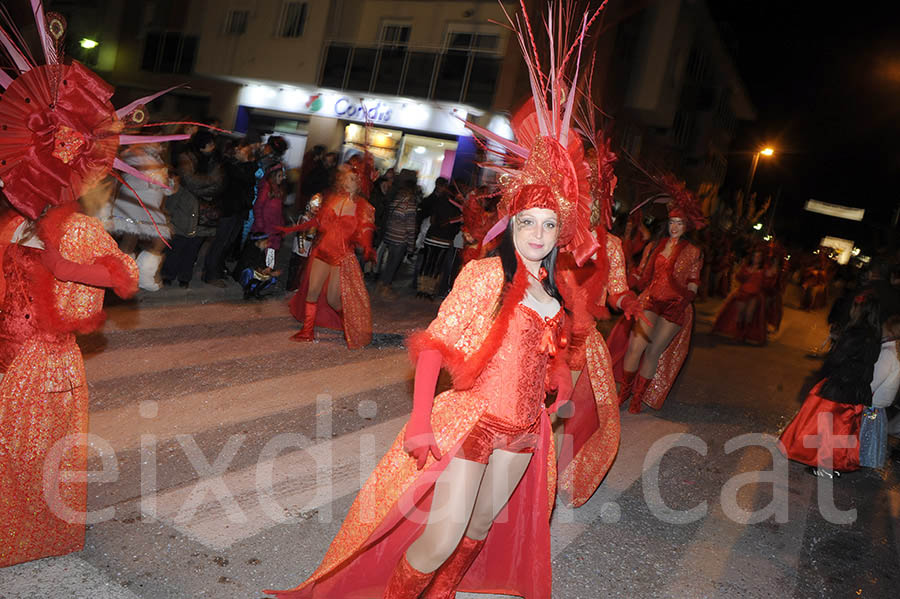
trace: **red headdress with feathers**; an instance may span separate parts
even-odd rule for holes
[[[667,174],[660,179],[659,183],[664,189],[664,195],[668,196],[667,207],[669,216],[683,219],[688,229],[698,230],[706,226],[707,221],[697,200],[692,192],[686,188],[685,184],[673,175]]]
[[[591,200],[590,170],[580,137],[571,126],[575,99],[578,94],[575,83],[578,79],[582,45],[588,29],[607,2],[602,4],[593,14],[585,13],[577,29],[570,29],[569,17],[573,7],[570,2],[552,5],[545,24],[550,41],[548,72],[543,70],[527,11],[522,3],[522,16],[514,19],[507,14],[511,28],[518,40],[526,64],[533,97],[514,115],[511,124],[517,141],[507,140],[483,128],[467,122],[466,126],[479,135],[496,143],[514,158],[504,165],[484,164],[501,172],[502,197],[497,209],[503,218],[485,236],[485,243],[500,233],[507,225],[509,218],[522,210],[537,207],[553,209],[559,218],[560,230],[557,246],[572,253],[580,266],[597,250],[598,242],[590,232]]]
[[[30,0],[46,64],[36,64],[15,25],[8,22],[0,22],[0,54],[5,55],[11,68],[0,70],[0,130],[0,180],[3,184],[2,192],[15,209],[32,220],[37,219],[47,205],[58,205],[74,200],[115,168],[153,184],[159,183],[115,157],[120,145],[160,142],[188,139],[188,135],[146,136],[120,134],[125,126],[145,126],[146,115],[145,104],[170,90],[166,90],[140,99],[117,111],[110,102],[114,89],[85,66],[75,61],[63,62],[62,50],[66,29],[66,19],[55,13],[44,14],[42,0]]]

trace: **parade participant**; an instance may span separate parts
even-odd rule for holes
[[[636,286],[640,278],[637,270],[643,250],[650,241],[651,234],[649,230],[642,220],[640,211],[628,215],[622,240],[623,253],[625,260],[626,272],[630,288]]]
[[[667,201],[669,218],[668,225],[669,236],[645,249],[641,268],[642,274],[640,302],[651,327],[641,322],[635,323],[624,318],[619,321],[610,334],[607,342],[614,360],[616,379],[621,385],[619,399],[622,404],[630,397],[629,412],[639,413],[642,401],[657,410],[661,407],[687,355],[693,324],[693,300],[697,292],[702,259],[700,250],[683,237],[687,231],[705,226],[705,219],[692,193],[670,174],[661,179],[661,184],[666,191],[656,201]]]
[[[487,205],[493,196],[488,190],[487,186],[481,186],[468,193],[463,203],[462,216],[462,230],[464,245],[461,257],[463,266],[470,261],[483,257],[496,248],[496,242],[487,247],[483,247],[483,239],[491,228],[496,224],[498,217],[495,210],[489,210]]]
[[[857,470],[860,465],[860,449],[859,438],[862,412],[872,403],[872,385],[875,366],[881,350],[881,326],[879,320],[879,304],[872,293],[864,293],[856,297],[852,306],[850,321],[827,356],[819,374],[819,381],[808,394],[802,406],[780,437],[780,448],[786,457],[813,467],[813,474],[832,478],[842,472]]]
[[[748,262],[741,266],[736,275],[736,279],[741,285],[727,297],[719,311],[712,327],[712,332],[731,337],[737,340],[757,344],[765,344],[767,332],[766,300],[765,295],[768,285],[774,283],[771,268],[764,265],[762,251],[756,248],[751,254]]]
[[[584,265],[578,267],[571,253],[561,254],[558,265],[561,294],[573,313],[573,328],[567,355],[574,386],[571,414],[560,414],[557,442],[558,458],[558,485],[561,496],[572,507],[583,505],[591,496],[605,476],[617,453],[620,435],[619,408],[611,359],[605,341],[597,329],[596,321],[608,320],[610,316],[607,306],[624,311],[627,318],[643,318],[640,304],[626,282],[626,261],[620,239],[608,231],[611,221],[613,192],[617,181],[612,166],[616,158],[598,131],[594,138],[594,147],[586,152],[587,162],[591,168],[592,226],[599,248]]]
[[[766,305],[765,311],[768,328],[773,332],[779,331],[783,317],[783,298],[788,278],[788,262],[785,258],[786,253],[782,245],[774,241],[769,244],[768,249],[766,276],[764,283],[764,294]]]
[[[126,147],[119,155],[122,161],[142,172],[152,183],[126,173],[123,178],[128,184],[119,187],[113,201],[111,214],[104,224],[111,234],[120,238],[120,247],[125,254],[134,255],[140,243],[146,245],[137,253],[136,260],[139,271],[139,288],[151,291],[159,291],[157,279],[165,248],[165,240],[171,239],[171,230],[162,207],[165,196],[170,195],[173,182],[168,170],[168,161],[164,156],[164,144],[154,143]]]
[[[16,69],[0,71],[0,87],[4,88],[0,108],[3,142],[0,146],[0,185],[7,207],[0,218],[0,258],[4,272],[0,284],[0,496],[0,566],[81,550],[85,541],[86,479],[77,475],[87,470],[88,391],[81,354],[74,334],[94,331],[103,323],[104,286],[125,298],[137,290],[138,272],[134,261],[122,253],[98,220],[82,214],[76,200],[116,168],[138,176],[142,174],[115,157],[120,144],[165,141],[182,137],[120,136],[124,120],[135,124],[147,116],[140,106],[152,98],[144,98],[117,112],[110,102],[114,89],[78,62],[62,62],[65,20],[52,12],[45,17],[40,2],[34,12],[47,65],[34,65],[27,50],[8,42],[3,46]],[[7,40],[23,40],[19,32],[0,29],[0,37]]]
[[[470,262],[460,273],[433,323],[408,341],[417,366],[412,417],[362,489],[320,566],[306,582],[291,591],[274,591],[279,598],[324,597],[383,597],[387,599],[452,598],[457,590],[506,593],[534,599],[552,596],[549,519],[554,499],[555,467],[547,410],[554,411],[570,396],[571,382],[560,333],[567,320],[555,281],[555,260],[560,249],[583,255],[579,244],[593,242],[592,254],[597,244],[588,228],[590,199],[581,144],[555,100],[552,111],[544,102],[546,95],[534,89],[536,109],[520,129],[514,121],[515,147],[525,164],[506,167],[500,211],[503,217],[493,232],[503,232],[496,256]],[[552,98],[575,97],[566,83],[578,77],[539,73],[530,61],[531,82],[550,81]],[[453,379],[453,389],[433,397],[441,365],[448,367]],[[555,404],[544,409],[547,388],[558,388]],[[493,521],[502,508],[506,517]],[[480,135],[485,130],[467,123]]]
[[[295,341],[306,342],[315,341],[315,326],[343,330],[348,348],[355,349],[369,345],[372,335],[372,323],[370,302],[354,247],[362,248],[366,261],[375,261],[375,254],[372,244],[374,229],[374,209],[359,193],[363,172],[348,164],[339,167],[334,188],[327,192],[325,201],[315,217],[301,224],[281,230],[285,232],[300,231],[315,228],[318,232],[317,240],[308,258],[300,286],[290,301],[291,314],[303,324],[303,329],[290,338]],[[356,161],[356,165],[363,165],[363,161]]]

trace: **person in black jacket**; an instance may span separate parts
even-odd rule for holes
[[[224,189],[217,199],[220,212],[220,216],[214,238],[206,255],[203,279],[206,283],[219,287],[225,287],[224,277],[226,256],[240,236],[242,224],[247,217],[252,204],[256,170],[255,157],[256,146],[253,139],[245,137],[237,141],[226,157],[224,168],[226,180]]]
[[[860,468],[859,435],[863,410],[871,404],[874,367],[881,350],[881,325],[879,317],[880,304],[875,294],[869,291],[857,295],[852,302],[849,322],[841,333],[818,374],[820,380],[808,394],[802,406],[780,437],[782,451],[788,458],[811,466],[813,474],[831,478],[843,472]]]

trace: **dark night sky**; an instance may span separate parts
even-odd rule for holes
[[[779,230],[800,241],[809,242],[820,234],[848,235],[861,244],[880,236],[874,229],[804,212],[801,207],[808,198],[867,208],[866,221],[874,225],[889,223],[893,209],[900,204],[900,9],[895,2],[852,2],[792,0],[709,0],[709,5],[722,30],[758,112],[758,121],[740,126],[726,185],[742,186],[748,174],[751,152],[767,142],[779,150],[775,161],[761,161],[753,188],[763,194],[775,192],[779,185],[784,187],[778,212]]]

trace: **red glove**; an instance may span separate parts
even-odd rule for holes
[[[366,262],[375,262],[377,258],[375,250],[370,246],[364,248],[364,258]]]
[[[553,404],[547,408],[548,414],[558,413],[559,417],[564,418],[570,418],[573,414],[574,410],[570,400],[573,392],[573,385],[570,371],[564,360],[559,360],[559,365],[554,368],[550,375],[549,388],[552,391],[556,391],[556,399]]]
[[[62,257],[57,248],[47,245],[41,254],[41,262],[53,275],[56,279],[66,282],[75,282],[96,287],[112,287],[114,283],[108,269],[101,264],[81,264],[70,261]]]
[[[278,231],[285,234],[294,232],[305,231],[318,226],[317,218],[311,218],[310,220],[288,227],[283,226],[279,226],[275,227]]]
[[[696,296],[696,292],[688,290],[686,294],[682,298],[680,304],[680,311],[686,310],[691,304]]]
[[[435,390],[440,370],[442,359],[440,352],[433,349],[426,349],[421,352],[417,360],[414,390],[414,400],[412,413],[406,427],[404,439],[404,449],[417,460],[417,467],[421,470],[425,465],[430,452],[436,460],[441,460],[441,454],[432,430],[430,420]]]
[[[633,292],[629,292],[624,295],[620,301],[620,305],[623,310],[625,318],[631,320],[638,318],[643,321],[648,327],[652,325],[645,315],[641,303]]]

